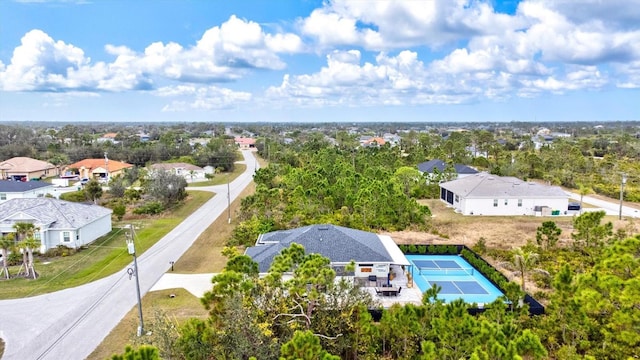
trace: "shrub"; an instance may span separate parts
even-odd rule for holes
[[[151,201],[133,210],[134,215],[135,214],[143,214],[154,215],[162,213],[165,209],[163,204],[161,202],[157,201]]]
[[[416,245],[412,244],[409,247],[409,253],[412,253],[413,254],[417,253],[417,249]]]
[[[58,245],[58,246],[48,249],[44,255],[47,257],[51,257],[66,256],[74,254],[76,251],[76,249],[71,248],[64,245]]]
[[[86,202],[87,200],[84,191],[80,190],[81,191],[77,191],[64,193],[60,195],[60,199],[63,200],[73,202]]]
[[[126,206],[120,202],[113,207],[113,213],[119,221],[121,221],[126,212]]]
[[[487,250],[486,243],[486,239],[485,241],[484,237],[480,237],[476,243],[472,248],[473,251],[479,254],[485,254]]]

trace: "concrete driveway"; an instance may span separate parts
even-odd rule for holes
[[[3,360],[48,359],[84,359],[94,350],[137,302],[135,285],[124,269],[112,275],[85,285],[35,297],[0,301],[0,337],[4,339],[6,344]],[[145,294],[162,276],[170,267],[170,262],[178,259],[210,224],[227,209],[227,184],[208,188],[216,193],[216,195],[138,258],[141,294]],[[247,185],[251,183],[253,174],[258,165],[252,152],[243,150],[244,160],[248,166],[245,172],[230,184],[230,198],[232,202]]]

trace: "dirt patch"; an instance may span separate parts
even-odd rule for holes
[[[559,245],[571,243],[571,238],[573,217],[569,216],[538,217],[534,216],[466,216],[456,213],[439,200],[424,200],[420,202],[431,209],[433,215],[430,221],[430,231],[425,232],[419,231],[404,231],[383,233],[390,236],[399,244],[462,244],[472,247],[479,239],[484,238],[487,247],[501,249],[510,249],[525,245],[530,241],[535,242],[537,228],[545,221],[554,221],[563,230],[559,241]],[[627,219],[619,220],[615,217],[609,216],[603,221],[611,221],[614,226],[614,232],[620,229],[630,236],[640,232],[639,219]]]

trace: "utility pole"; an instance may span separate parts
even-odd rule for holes
[[[627,179],[627,177],[625,173],[622,173],[621,176],[621,181],[620,196],[619,215],[619,220],[623,219],[622,218],[623,201],[624,195],[624,189]]]
[[[126,234],[126,238],[128,253],[133,256],[134,264],[134,268],[128,268],[127,270],[130,280],[132,276],[135,276],[137,296],[139,319],[140,322],[137,331],[137,336],[141,336],[144,332],[144,328],[142,308],[138,273],[137,258],[135,250],[134,238],[133,233],[133,226],[129,224],[129,230]]]
[[[227,187],[227,191],[228,209],[228,222],[229,224],[231,223],[231,219],[230,202],[230,181],[228,177]]]

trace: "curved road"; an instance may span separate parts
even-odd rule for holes
[[[4,339],[6,344],[3,360],[23,359],[84,359],[95,349],[128,312],[137,304],[135,284],[123,269],[115,274],[85,285],[48,294],[33,297],[0,301],[0,338]],[[203,188],[213,191],[217,194],[202,206],[138,258],[141,294],[145,294],[170,267],[170,262],[178,259],[210,224],[227,209],[227,184]],[[241,151],[248,169],[230,184],[230,198],[232,202],[252,180],[252,176],[258,165],[253,154],[249,151]]]

